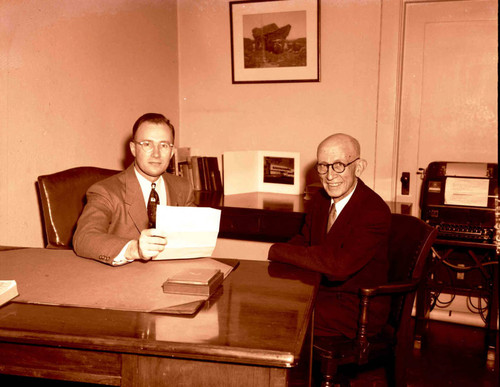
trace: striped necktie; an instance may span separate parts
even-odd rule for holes
[[[159,202],[159,198],[158,194],[155,189],[156,185],[155,183],[152,183],[151,188],[151,192],[149,198],[147,207],[148,219],[149,219],[148,228],[156,228],[156,209],[158,204],[160,204]]]
[[[337,213],[336,212],[335,204],[336,203],[332,202],[329,212],[327,226],[327,233],[329,232],[332,226],[335,221]]]

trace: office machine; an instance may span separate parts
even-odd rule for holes
[[[495,349],[494,333],[497,329],[498,303],[498,263],[495,228],[498,209],[498,164],[488,163],[446,162],[431,162],[425,170],[421,196],[421,218],[429,224],[438,228],[438,236],[433,246],[432,262],[427,279],[418,297],[421,301],[418,318],[434,313],[434,318],[470,325],[483,326],[488,329],[488,358],[494,357]],[[420,321],[416,329],[417,341],[422,336],[424,327]]]
[[[432,226],[438,227],[438,239],[446,239],[494,244],[495,232],[495,218],[496,198],[498,198],[498,165],[490,163],[443,162],[431,162],[426,169],[421,198],[421,218]]]

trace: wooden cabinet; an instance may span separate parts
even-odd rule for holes
[[[294,195],[257,192],[224,196],[220,193],[196,191],[196,203],[200,206],[212,207],[222,209],[219,237],[233,239],[269,242],[285,242],[298,233],[302,226],[309,201],[304,199],[303,195]],[[393,213],[411,214],[411,204],[387,202]]]

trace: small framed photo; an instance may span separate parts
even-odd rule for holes
[[[319,0],[259,0],[257,1],[246,1],[230,2],[231,48],[232,70],[232,80],[233,84],[246,83],[298,82],[319,82]]]
[[[259,187],[261,192],[269,192],[295,194],[299,194],[299,188],[300,178],[298,172],[300,168],[299,163],[299,154],[292,152],[262,152],[259,162],[258,173],[259,171]]]
[[[300,173],[300,152],[272,151],[264,151],[234,151],[224,152],[223,161],[224,191],[225,195],[254,192],[282,193],[286,194],[299,195],[301,178]]]

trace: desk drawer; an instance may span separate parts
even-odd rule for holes
[[[6,343],[1,342],[0,347],[0,373],[4,374],[62,380],[120,386],[121,383],[121,358],[120,354],[40,346]]]

